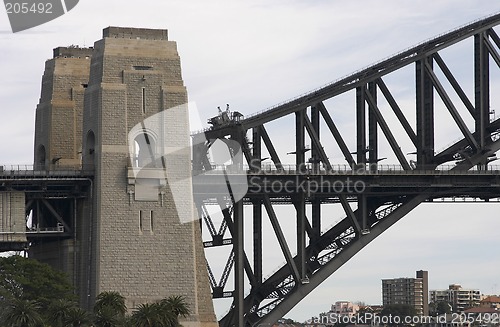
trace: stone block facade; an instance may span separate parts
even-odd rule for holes
[[[46,61],[44,74],[42,78],[42,84],[40,100],[36,110],[34,159],[35,169],[54,169],[67,166],[76,167],[80,166],[83,105],[84,93],[89,77],[90,60],[92,49],[84,48],[59,48],[54,49],[54,58]]]
[[[26,231],[25,210],[25,196],[24,192],[17,192],[14,191],[10,192],[0,192],[0,242],[15,242],[26,243],[27,241],[25,231]]]
[[[164,171],[165,167],[173,167],[176,176],[190,177],[191,172],[187,102],[187,92],[182,79],[180,61],[175,42],[168,40],[167,30],[110,27],[103,30],[103,38],[95,43],[90,54],[82,49],[82,58],[75,58],[74,48],[54,51],[56,58],[47,62],[42,85],[42,95],[37,111],[35,151],[35,162],[53,168],[51,158],[58,157],[67,164],[76,162],[95,171],[91,198],[79,206],[75,248],[77,259],[72,272],[83,306],[91,308],[96,296],[103,291],[117,291],[126,297],[128,309],[132,309],[141,303],[151,302],[173,295],[183,295],[187,300],[193,313],[181,323],[185,326],[217,326],[215,318],[201,237],[200,222],[196,219],[189,179],[182,183],[190,187],[180,187],[167,178]],[[177,196],[182,193],[182,201],[174,201],[174,190]],[[179,216],[179,204],[183,209],[184,220]],[[56,143],[55,137],[65,141],[65,145]],[[69,129],[58,129],[68,123]],[[42,145],[46,156],[39,150]],[[142,173],[148,171],[157,172],[152,174]]]

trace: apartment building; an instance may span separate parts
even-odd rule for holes
[[[414,307],[418,315],[429,315],[428,302],[428,272],[421,270],[416,272],[416,278],[406,278],[384,279],[382,281],[382,290],[383,304],[384,306],[398,304],[410,305]]]
[[[465,289],[459,284],[451,284],[448,289],[442,290],[431,290],[429,293],[430,301],[435,303],[440,302],[448,302],[452,307],[453,312],[463,312],[465,309],[477,306],[480,302],[481,296],[480,290],[474,289]]]

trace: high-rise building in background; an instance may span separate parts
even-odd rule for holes
[[[446,302],[450,304],[452,308],[453,312],[463,312],[465,309],[473,307],[478,306],[481,299],[481,295],[480,290],[476,289],[464,289],[461,285],[457,284],[451,284],[448,289],[434,290],[430,290],[430,302],[438,303],[439,302]]]
[[[421,270],[416,272],[416,278],[406,278],[384,279],[382,281],[382,292],[383,304],[384,306],[398,304],[410,305],[410,306],[414,307],[418,315],[429,315],[428,302],[428,272]]]

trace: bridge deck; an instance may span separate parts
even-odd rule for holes
[[[79,169],[71,167],[65,167],[54,169],[49,170],[33,169],[33,167],[28,165],[14,165],[12,166],[0,166],[0,180],[23,179],[37,179],[41,178],[48,179],[63,179],[67,178],[71,179],[78,178],[86,178],[93,177],[94,171],[87,168]]]
[[[281,168],[277,168],[273,165],[266,165],[256,169],[245,165],[241,168],[231,166],[213,165],[211,170],[203,171],[203,174],[220,174],[223,172],[230,174],[261,175],[349,175],[353,176],[376,175],[470,175],[500,175],[500,166],[489,166],[487,170],[481,170],[474,167],[468,170],[459,169],[454,165],[444,165],[429,169],[414,169],[406,170],[403,166],[395,164],[393,165],[362,165],[354,168],[348,165],[343,164],[333,165],[331,170],[307,164],[298,166],[294,164],[283,164]]]

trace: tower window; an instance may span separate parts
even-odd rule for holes
[[[140,210],[139,213],[139,229],[141,233],[146,231],[147,232],[153,232],[153,210]]]
[[[136,70],[151,70],[154,68],[151,66],[133,66],[133,69]]]
[[[154,139],[151,135],[146,132],[138,135],[134,140],[134,154],[133,163],[134,167],[140,167],[142,168],[153,164],[156,159],[156,143]]]
[[[142,100],[141,98],[142,113],[145,114],[146,112],[146,90],[144,86],[142,89]]]
[[[153,210],[151,210],[150,213],[150,229],[152,233],[154,230],[154,225],[153,214]]]

